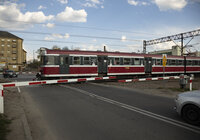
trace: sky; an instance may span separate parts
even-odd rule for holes
[[[200,29],[200,20],[199,16],[200,10],[200,0],[0,0],[0,30],[7,31],[12,33],[23,39],[23,46],[27,53],[27,59],[29,60],[33,59],[33,54],[41,47],[51,48],[55,45],[61,48],[66,47],[70,49],[91,50],[95,51],[98,50],[102,50],[105,45],[108,51],[136,52],[140,53],[143,49],[143,40],[149,40],[195,30]],[[174,42],[163,43],[151,46],[147,46],[147,52],[166,49],[170,49],[172,45],[180,44],[179,40]],[[200,35],[191,40],[187,39],[183,40],[185,44],[190,41],[190,45],[194,46],[186,49],[189,51],[200,51]]]

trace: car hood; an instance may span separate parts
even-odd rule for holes
[[[200,90],[196,90],[194,91],[185,92],[180,94],[179,95],[179,96],[190,97],[195,97],[200,99]]]

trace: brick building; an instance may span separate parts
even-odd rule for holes
[[[0,69],[8,69],[16,71],[22,71],[25,66],[26,62],[26,52],[23,48],[23,39],[12,34],[8,32],[4,31],[0,31]]]

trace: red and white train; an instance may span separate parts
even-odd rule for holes
[[[44,48],[41,51],[41,65],[40,70],[42,78],[48,78],[71,77],[94,76],[102,75],[100,74],[107,75],[132,75],[159,74],[163,74],[162,55],[144,54],[130,53],[114,52],[92,51],[67,50],[52,50]],[[186,61],[184,61],[184,57],[182,56],[167,56],[167,64],[165,68],[165,74],[177,74],[184,73],[185,70],[188,73],[200,73],[200,57],[186,57]],[[184,62],[186,63],[186,67],[184,67]]]

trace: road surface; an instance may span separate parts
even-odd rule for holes
[[[22,95],[29,95],[33,102],[28,105],[34,105],[37,109],[42,114],[39,119],[35,118],[34,124],[41,119],[45,120],[48,129],[44,130],[43,134],[46,133],[53,135],[53,139],[64,140],[76,140],[80,139],[87,140],[134,140],[132,139],[142,140],[146,139],[151,140],[175,140],[179,139],[184,140],[200,140],[200,128],[184,123],[173,109],[174,103],[173,99],[138,93],[131,90],[122,89],[109,86],[102,86],[90,83],[84,83],[80,84],[47,85],[26,87],[21,88]]]

